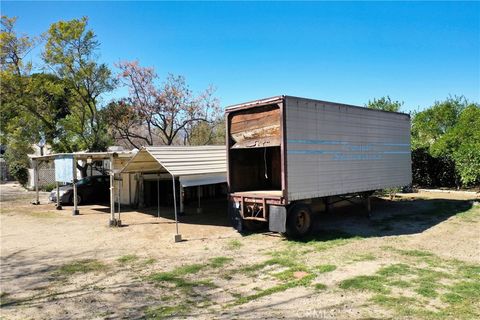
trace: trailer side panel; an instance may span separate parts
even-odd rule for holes
[[[288,201],[368,191],[407,185],[411,183],[410,121],[410,117],[406,114],[386,112],[339,104],[287,96],[285,100],[287,171],[287,179]]]

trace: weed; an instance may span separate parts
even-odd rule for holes
[[[234,258],[218,256],[220,257],[211,258],[209,261],[210,261],[209,265],[213,268],[220,268],[224,266],[225,264],[230,262],[234,260],[232,259]]]
[[[228,242],[226,246],[228,250],[229,249],[232,250],[236,250],[240,249],[243,245],[238,239],[233,239]]]
[[[148,319],[161,319],[174,316],[178,316],[182,315],[186,313],[190,310],[190,306],[187,304],[181,304],[179,305],[171,306],[167,306],[149,307],[145,312],[145,317]]]
[[[117,261],[122,264],[126,264],[131,263],[137,260],[138,260],[138,256],[137,256],[133,254],[128,254],[130,255],[125,255],[121,257],[118,258]]]
[[[102,272],[101,271],[107,270],[107,266],[103,263],[97,260],[89,259],[81,260],[76,261],[63,265],[57,269],[55,273],[58,275],[71,275],[77,273]]]
[[[145,266],[148,265],[154,264],[156,261],[156,259],[152,258],[148,258],[141,262],[141,265]]]
[[[316,285],[315,283],[315,289],[318,290],[326,290],[327,288],[327,286],[326,285],[321,283],[317,283]]]
[[[337,267],[334,265],[327,264],[323,265],[320,265],[316,267],[315,266],[315,270],[319,272],[320,273],[325,273],[330,272],[336,270]]]

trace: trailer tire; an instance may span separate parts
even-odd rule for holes
[[[312,226],[312,214],[311,210],[309,206],[305,204],[295,204],[290,208],[287,216],[286,227],[286,233],[287,237],[294,238],[301,238],[307,235],[311,232]]]

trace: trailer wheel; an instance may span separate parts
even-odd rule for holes
[[[309,206],[304,204],[297,204],[290,208],[287,218],[286,229],[286,236],[293,238],[300,238],[305,236],[310,233],[312,226],[312,217],[311,210]]]

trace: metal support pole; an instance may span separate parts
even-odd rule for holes
[[[111,216],[110,217],[109,226],[116,226],[116,222],[114,208],[114,182],[113,160],[113,156],[110,156],[110,212]]]
[[[160,178],[160,174],[158,174],[157,177],[157,218],[160,218],[160,184],[159,182]]]
[[[118,214],[117,226],[121,226],[121,182],[123,181],[119,180],[118,181]]]
[[[73,202],[74,206],[73,210],[72,215],[78,215],[79,213],[78,206],[78,202],[77,183],[77,170],[76,165],[77,167],[77,161],[75,157],[73,157]]]
[[[202,212],[201,203],[201,186],[197,186],[197,192],[198,202],[197,213],[201,213]]]
[[[181,182],[179,187],[180,189],[179,195],[180,197],[179,201],[180,199],[180,215],[184,214],[184,189],[182,185],[181,186]]]
[[[60,196],[59,183],[60,182],[56,181],[56,209],[58,210],[62,210],[62,207],[60,203]]]
[[[36,199],[34,203],[36,205],[40,204],[39,197],[39,185],[38,187],[39,181],[38,165],[38,161],[36,160],[35,159],[34,170],[34,183],[36,195]]]
[[[368,196],[366,197],[366,201],[367,217],[370,218],[371,216],[371,207],[370,196]]]
[[[176,242],[180,242],[181,240],[181,236],[178,232],[178,217],[177,212],[176,197],[175,178],[176,177],[172,175],[173,191],[174,209],[175,218],[176,228],[176,233],[174,237],[174,241]]]

